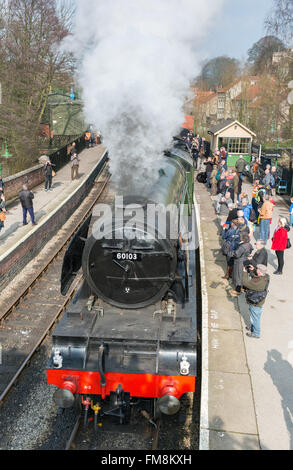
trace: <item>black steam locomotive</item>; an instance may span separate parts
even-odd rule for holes
[[[96,417],[111,416],[118,417],[121,423],[127,422],[134,407],[146,401],[152,404],[151,413],[175,414],[180,409],[180,398],[184,393],[194,392],[197,367],[197,303],[196,268],[197,254],[193,194],[194,171],[192,158],[183,141],[176,139],[173,147],[158,159],[153,169],[154,176],[150,184],[141,187],[138,194],[129,194],[127,190],[116,189],[120,197],[119,201],[112,205],[108,214],[95,211],[84,223],[71,241],[64,259],[61,282],[61,291],[65,295],[77,272],[83,268],[83,281],[76,295],[53,335],[53,347],[47,370],[47,382],[58,387],[54,396],[56,403],[63,408],[71,407],[78,396],[85,411],[86,420],[91,408]],[[134,209],[139,212],[140,218],[133,219]]]

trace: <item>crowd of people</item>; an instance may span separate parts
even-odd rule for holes
[[[195,135],[190,131],[183,135],[183,139],[187,145],[193,158],[194,162],[195,169],[201,169],[202,161],[209,155],[210,151],[210,144],[205,138],[201,138],[199,134]]]
[[[212,196],[216,215],[225,219],[221,222],[222,232],[221,237],[222,251],[227,261],[227,268],[223,279],[232,281],[231,295],[236,297],[245,292],[250,312],[250,324],[247,334],[250,338],[260,338],[260,320],[270,281],[267,268],[269,256],[268,251],[269,247],[276,254],[278,265],[274,275],[282,276],[284,269],[284,252],[292,246],[288,234],[293,223],[293,197],[291,201],[288,218],[279,216],[277,226],[271,231],[273,215],[275,204],[274,197],[276,193],[277,179],[276,166],[267,165],[262,178],[258,177],[261,173],[259,164],[255,166],[252,196],[250,196],[243,190],[244,172],[247,163],[241,154],[233,169],[228,169],[227,165],[228,153],[224,147],[205,158],[197,177],[198,181],[205,184]]]

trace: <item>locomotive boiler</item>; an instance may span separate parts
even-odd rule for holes
[[[128,422],[135,407],[145,409],[148,402],[150,415],[154,416],[160,412],[171,415],[179,411],[182,394],[194,392],[197,368],[197,337],[196,228],[194,223],[193,188],[194,175],[192,159],[184,143],[177,139],[173,147],[157,160],[152,169],[152,179],[137,189],[137,193],[121,188],[114,188],[118,196],[108,211],[94,210],[78,231],[69,245],[64,258],[61,281],[61,293],[66,294],[77,272],[82,269],[83,279],[79,289],[53,334],[53,346],[47,369],[47,383],[58,387],[54,395],[55,402],[62,408],[71,407],[78,397],[84,409],[86,423],[90,411],[96,417],[111,416],[123,423]],[[192,233],[193,241],[187,240]]]

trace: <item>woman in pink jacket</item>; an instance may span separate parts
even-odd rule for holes
[[[288,231],[290,231],[286,218],[280,217],[278,224],[273,236],[272,241],[273,241],[271,250],[275,250],[278,261],[278,269],[273,274],[279,275],[283,275],[284,259],[284,252],[287,247]]]

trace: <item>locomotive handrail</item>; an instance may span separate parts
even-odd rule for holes
[[[105,387],[107,382],[106,381],[106,380],[103,368],[103,359],[105,348],[104,344],[102,343],[99,348],[98,357],[98,367],[101,378],[101,379],[100,383],[101,387]]]

